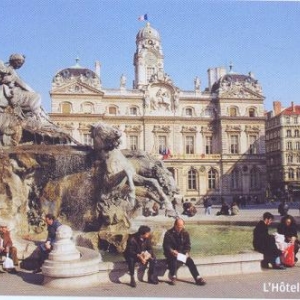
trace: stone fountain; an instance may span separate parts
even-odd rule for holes
[[[170,216],[175,216],[171,203],[173,197],[178,191],[172,175],[161,162],[143,151],[120,150],[119,147],[122,133],[116,128],[101,122],[91,125],[91,134],[94,141],[94,147],[82,145],[71,137],[66,131],[53,124],[41,106],[40,96],[18,77],[16,70],[24,64],[25,57],[16,53],[10,57],[8,65],[0,61],[0,218],[10,223],[13,238],[23,259],[29,254],[26,239],[41,240],[45,238],[44,214],[53,213],[62,223],[71,227],[76,233],[76,246],[85,246],[98,251],[103,242],[121,252],[125,246],[132,219],[145,204],[155,203],[161,208],[166,209]],[[54,251],[49,262],[53,267],[58,261]],[[51,273],[51,266],[44,267],[46,274]],[[57,247],[64,246],[61,240]],[[75,249],[72,255],[79,256]]]

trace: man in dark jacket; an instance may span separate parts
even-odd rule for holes
[[[42,272],[41,267],[45,260],[48,258],[49,254],[53,247],[56,237],[56,232],[58,227],[62,225],[52,214],[47,214],[45,217],[45,221],[47,225],[47,229],[48,233],[46,241],[39,245],[38,250],[39,248],[38,267],[32,272],[34,273],[38,273]]]
[[[264,258],[262,262],[262,267],[268,268],[268,264],[271,263],[274,269],[285,269],[285,267],[281,264],[280,259],[282,252],[277,247],[275,243],[275,236],[268,234],[268,226],[273,222],[274,216],[269,212],[265,212],[263,215],[263,220],[259,221],[255,228],[253,232],[253,246],[255,250],[263,254]]]
[[[175,286],[176,278],[176,272],[178,267],[184,263],[187,265],[197,285],[205,285],[206,283],[202,277],[200,277],[199,273],[195,264],[191,257],[189,255],[191,248],[190,237],[188,232],[184,228],[184,221],[179,218],[174,221],[174,226],[166,232],[164,238],[163,242],[163,246],[164,254],[167,260],[168,266],[170,273],[171,284]]]
[[[150,233],[151,229],[147,226],[143,225],[139,227],[138,232],[129,236],[124,254],[125,259],[128,265],[129,272],[131,277],[130,286],[132,287],[136,287],[136,283],[135,281],[134,274],[135,264],[138,262],[142,263],[145,267],[149,262],[148,282],[154,284],[158,284],[157,274],[156,271],[156,267],[157,261],[153,251],[150,239]]]

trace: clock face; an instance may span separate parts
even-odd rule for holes
[[[146,63],[149,64],[154,64],[158,61],[157,60],[156,56],[152,53],[148,53],[146,56]]]

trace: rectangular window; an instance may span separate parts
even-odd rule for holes
[[[91,135],[92,134],[86,133],[82,135],[83,140],[83,144],[88,145],[92,145],[93,143],[93,141]]]
[[[208,154],[212,154],[212,136],[206,136],[205,139],[205,153]]]
[[[292,142],[290,141],[289,140],[286,144],[286,150],[292,150]]]
[[[185,153],[188,154],[194,154],[194,136],[186,136],[185,141],[185,147],[186,149]]]
[[[256,144],[257,137],[254,135],[250,135],[249,138],[249,154],[255,154],[257,153]]]
[[[234,135],[230,136],[230,153],[232,154],[236,154],[240,151],[238,151],[239,147],[238,140],[238,135]]]
[[[138,150],[138,136],[134,135],[130,135],[132,136],[129,136],[129,149],[132,150]]]
[[[158,136],[158,148],[159,154],[163,154],[162,155],[166,154],[167,146],[167,137],[162,135],[160,136]]]
[[[188,189],[191,190],[196,190],[196,174],[195,170],[190,170],[188,173]]]
[[[148,82],[153,74],[154,74],[155,70],[153,67],[147,67],[147,80]]]

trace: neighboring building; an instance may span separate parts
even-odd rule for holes
[[[245,75],[236,74],[231,71],[227,73],[225,68],[209,68],[208,73],[209,86],[202,91],[200,78],[196,77],[194,81],[194,89],[189,91],[182,90],[174,84],[171,78],[164,70],[164,56],[159,33],[148,24],[138,32],[136,39],[136,51],[134,55],[134,64],[135,78],[132,89],[127,88],[125,75],[121,75],[119,88],[107,89],[101,86],[100,63],[96,62],[95,72],[80,66],[77,61],[75,66],[61,70],[53,78],[51,93],[52,105],[51,119],[71,133],[74,138],[85,144],[91,143],[89,131],[90,125],[99,121],[103,121],[118,127],[124,132],[121,148],[142,149],[164,159],[166,165],[172,172],[185,199],[200,200],[206,195],[210,195],[219,200],[222,196],[231,200],[234,195],[257,196],[260,200],[265,194],[265,179],[266,175],[265,156],[265,122],[262,90],[258,82],[251,74]]]
[[[267,166],[267,170],[269,186],[269,196],[285,197],[287,196],[294,197],[299,197],[300,187],[300,106],[294,105],[293,101],[290,107],[283,108],[280,101],[275,101],[273,104],[273,111],[268,112],[266,126],[266,144]]]

